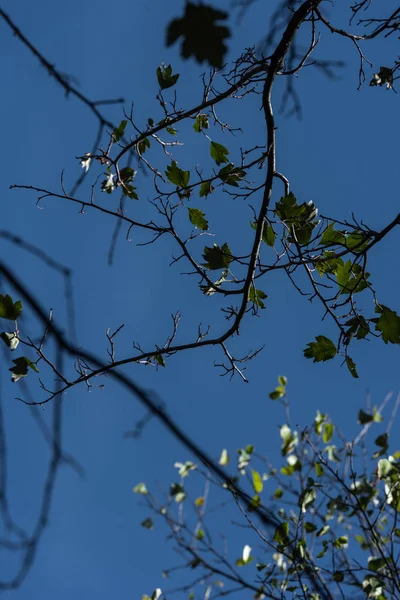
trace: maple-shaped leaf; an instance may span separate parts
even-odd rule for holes
[[[173,44],[182,36],[181,56],[185,59],[193,57],[200,63],[206,62],[213,67],[221,68],[224,61],[224,56],[227,51],[227,47],[223,41],[230,36],[230,32],[228,28],[217,24],[216,22],[227,19],[228,14],[209,5],[203,4],[195,4],[187,1],[184,15],[180,18],[172,20],[168,25],[167,32],[166,45],[169,46]]]

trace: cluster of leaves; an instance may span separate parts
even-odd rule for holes
[[[4,331],[0,333],[1,338],[5,344],[12,352],[16,350],[20,342],[17,321],[22,312],[22,302],[18,301],[14,302],[12,298],[8,295],[0,295],[0,318],[5,320],[14,322],[14,331]],[[28,375],[29,368],[36,372],[39,372],[37,365],[25,356],[21,356],[13,359],[14,366],[9,369],[12,374],[12,381],[17,382]]]
[[[209,145],[209,154],[214,166],[209,176],[205,177],[197,164],[194,172],[180,164],[170,151],[165,152],[168,162],[163,169],[152,164],[150,153],[155,142],[166,148],[180,143],[174,120],[181,119],[173,101],[169,112],[163,93],[176,86],[180,75],[173,72],[172,66],[163,64],[155,71],[160,89],[157,97],[164,110],[164,116],[157,122],[149,117],[146,131],[133,142],[140,160],[146,155],[145,165],[153,171],[156,180],[168,185],[165,191],[156,183],[157,196],[151,201],[167,222],[156,226],[152,219],[149,224],[161,235],[170,232],[184,250],[184,254],[196,268],[201,292],[210,297],[216,294],[243,293],[243,301],[250,303],[253,314],[266,307],[267,293],[255,286],[255,277],[265,276],[270,267],[263,272],[264,264],[270,262],[268,256],[277,255],[280,261],[287,260],[286,272],[295,286],[311,299],[318,298],[324,312],[329,314],[338,328],[338,340],[334,341],[324,335],[317,335],[315,340],[308,343],[303,353],[305,357],[316,362],[326,361],[340,355],[354,378],[358,376],[357,367],[349,352],[350,342],[374,337],[381,338],[386,343],[400,344],[400,318],[395,311],[379,303],[367,267],[368,250],[376,241],[376,233],[355,221],[346,228],[337,228],[337,220],[318,217],[318,209],[313,201],[300,202],[290,190],[258,219],[249,222],[256,235],[264,242],[256,261],[250,252],[245,258],[236,256],[229,241],[204,246],[202,253],[203,263],[191,254],[188,242],[206,232],[212,233],[213,225],[206,213],[207,200],[219,188],[230,196],[248,198],[260,188],[250,182],[250,169],[260,169],[265,161],[266,153],[261,151],[258,157],[246,165],[246,153],[242,152],[241,164],[232,163],[230,148],[210,138],[210,120],[221,126],[214,112],[205,108],[187,117],[193,120],[193,133],[202,135]],[[124,156],[123,139],[130,124],[133,131],[144,131],[130,119],[125,119],[113,130],[107,152],[99,155],[86,154],[80,161],[87,172],[93,158],[106,167],[106,177],[100,188],[109,195],[119,188],[127,198],[139,199],[137,189],[133,184],[136,173],[130,166],[118,167],[120,158],[112,159],[112,145],[118,144],[118,157]],[[198,6],[187,2],[185,18],[170,24],[171,39],[192,29],[200,17],[203,24],[223,18],[223,14],[204,5]],[[173,222],[175,214],[182,210],[194,231],[186,242],[175,229]],[[361,313],[356,302],[356,295],[364,291],[371,293],[375,314],[368,317]],[[304,290],[304,278],[296,285],[297,271],[307,271],[307,286]],[[177,139],[171,143],[161,140],[163,132]],[[192,201],[197,193],[204,203],[201,207]],[[212,271],[221,271],[214,283],[209,277]],[[254,276],[250,270],[255,262],[256,266]],[[198,18],[196,10],[202,13]]]
[[[199,586],[206,585],[209,594],[214,588],[226,594],[247,589],[258,600],[264,597],[281,598],[282,594],[318,600],[322,599],[321,590],[336,590],[344,598],[356,593],[361,597],[387,600],[399,597],[398,559],[400,547],[400,529],[397,524],[400,507],[400,450],[390,455],[388,431],[378,433],[372,446],[366,437],[371,427],[382,427],[383,419],[380,409],[376,407],[371,411],[360,410],[358,417],[360,430],[353,442],[347,442],[327,414],[317,413],[311,426],[303,430],[293,429],[287,421],[280,427],[281,453],[284,463],[276,468],[250,445],[237,449],[237,475],[230,478],[230,484],[220,482],[198,468],[190,461],[176,464],[182,480],[171,484],[168,496],[161,505],[142,482],[133,491],[144,496],[154,517],[161,516],[182,556],[187,558],[185,578],[182,590],[190,590],[189,598],[194,598]],[[234,506],[239,507],[235,523],[241,515],[247,528],[247,541],[240,555],[228,560],[225,547],[219,551],[207,524],[206,502],[210,503],[209,478],[221,491],[213,492],[215,504],[225,507],[229,495],[235,498]],[[270,398],[282,402],[287,418],[289,413],[286,397],[287,378],[279,377],[277,388],[270,394]],[[276,521],[272,534],[257,522],[257,512],[271,511]],[[237,483],[249,487],[249,503],[239,502],[234,490]],[[219,459],[220,467],[227,468],[233,461],[225,448]],[[197,473],[197,482],[189,486],[187,479],[191,472]],[[205,485],[203,494],[198,496],[199,478]],[[227,541],[227,530],[218,532]],[[225,527],[232,521],[231,508]],[[192,577],[193,568],[202,572]],[[251,548],[257,545],[257,557]],[[368,451],[368,461],[361,456]],[[186,507],[185,513],[179,507],[183,503]],[[361,443],[364,447],[363,451],[357,449]],[[164,576],[169,578],[170,572],[165,571]],[[195,518],[189,517],[191,508]]]

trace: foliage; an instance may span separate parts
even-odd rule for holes
[[[116,338],[124,324],[107,335],[109,361],[73,343],[53,317],[27,289],[12,266],[1,264],[5,294],[0,296],[1,337],[7,358],[4,362],[24,395],[17,400],[34,407],[48,405],[55,410],[51,435],[44,434],[52,452],[38,524],[31,536],[23,536],[18,549],[25,553],[20,572],[3,589],[18,588],[26,574],[48,518],[57,468],[62,463],[73,462],[61,449],[61,399],[66,392],[83,382],[90,390],[98,379],[109,375],[125,387],[180,440],[193,457],[178,463],[162,504],[143,482],[133,489],[152,513],[140,522],[149,533],[164,520],[170,536],[186,560],[182,569],[190,574],[181,591],[205,587],[204,597],[248,589],[256,599],[288,597],[319,598],[347,597],[355,592],[380,600],[400,597],[397,563],[400,453],[389,454],[390,425],[376,435],[373,449],[366,440],[369,429],[382,427],[382,409],[359,411],[360,433],[348,443],[327,414],[318,413],[309,429],[291,425],[285,376],[268,396],[285,407],[285,418],[279,429],[282,464],[274,467],[251,443],[236,450],[237,472],[228,474],[235,453],[223,447],[219,460],[213,460],[181,431],[162,405],[118,368],[130,364],[168,368],[168,362],[184,351],[212,346],[223,362],[214,362],[223,375],[244,377],[245,364],[260,353],[261,348],[238,357],[231,354],[230,345],[252,317],[260,317],[274,291],[271,274],[281,274],[299,293],[299,313],[303,296],[316,305],[316,316],[331,322],[314,331],[298,350],[298,356],[319,363],[337,359],[347,366],[350,378],[360,376],[354,358],[358,346],[368,342],[400,345],[400,319],[394,307],[384,305],[384,290],[375,288],[375,273],[369,273],[371,252],[400,225],[400,215],[394,213],[387,223],[368,224],[354,211],[351,219],[338,213],[333,205],[324,216],[318,212],[324,196],[313,200],[291,189],[290,174],[280,172],[279,113],[275,82],[282,82],[284,103],[292,102],[295,113],[301,105],[292,83],[307,66],[331,74],[341,63],[317,57],[316,46],[332,34],[351,42],[359,58],[358,90],[366,80],[367,59],[362,43],[398,34],[400,9],[383,16],[353,21],[373,4],[366,0],[351,5],[349,31],[336,27],[322,0],[281,1],[272,16],[264,52],[248,47],[230,66],[225,65],[228,37],[227,14],[209,4],[186,2],[184,14],[168,23],[166,45],[181,43],[181,56],[212,67],[190,105],[183,108],[180,97],[183,77],[169,64],[160,63],[153,76],[158,90],[151,107],[152,117],[125,111],[119,124],[112,123],[98,108],[113,101],[91,101],[47,60],[0,9],[0,15],[66,93],[84,103],[99,122],[99,131],[91,150],[78,157],[82,171],[70,193],[61,179],[61,192],[19,183],[10,188],[28,190],[43,198],[56,198],[78,205],[80,213],[98,211],[117,223],[110,250],[111,262],[122,224],[126,226],[128,241],[131,232],[140,230],[149,236],[141,246],[165,242],[172,255],[171,265],[185,264],[184,272],[223,324],[216,334],[197,321],[193,338],[180,340],[180,311],[173,315],[170,335],[147,346],[134,341],[131,354],[116,359]],[[214,496],[247,526],[245,543],[228,554],[214,539],[215,520],[208,526],[210,498]],[[380,66],[364,93],[394,92],[400,61],[388,59],[387,66]],[[239,105],[237,126],[223,122],[221,115],[228,100]],[[25,317],[27,307],[37,321],[35,335],[29,335]],[[253,109],[257,101],[254,132],[246,130],[246,114]],[[182,144],[193,145],[201,160],[181,151]],[[29,374],[36,392],[32,400],[23,381]],[[50,257],[35,249],[40,258],[67,275]],[[164,593],[158,587],[143,600],[159,600]],[[1,510],[7,507],[6,494],[0,481]],[[217,203],[225,207],[222,220],[214,216]],[[265,310],[262,318],[282,318]],[[25,348],[16,359],[9,353]],[[14,549],[15,539],[3,543]],[[300,51],[299,39],[309,45]],[[231,225],[240,223],[240,235]]]
[[[317,413],[313,422],[306,428],[293,427],[290,422],[290,412],[286,392],[287,379],[279,376],[278,387],[269,396],[282,404],[286,421],[280,428],[282,463],[275,466],[250,444],[238,451],[237,471],[235,477],[247,489],[248,502],[238,498],[234,490],[203,467],[190,464],[190,472],[181,470],[181,484],[172,483],[170,493],[160,500],[151,490],[146,497],[147,510],[160,536],[167,530],[170,542],[177,546],[183,562],[179,568],[179,591],[186,590],[191,598],[245,591],[250,592],[254,598],[303,598],[312,600],[353,596],[383,600],[400,597],[400,583],[398,575],[398,558],[400,547],[400,529],[398,525],[398,513],[400,509],[400,451],[390,453],[388,438],[389,424],[383,434],[384,421],[382,413],[390,398],[370,411],[359,411],[359,432],[348,442],[327,414]],[[175,566],[162,572],[170,586],[175,586]],[[228,451],[224,449],[219,463],[227,469],[229,461]],[[238,551],[237,541],[241,537],[246,540],[242,552]],[[185,508],[176,508],[176,493]],[[389,420],[393,420],[399,402],[396,402]],[[237,528],[244,533],[239,538]]]

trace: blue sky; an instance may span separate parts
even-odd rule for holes
[[[72,270],[79,344],[107,358],[105,331],[126,323],[117,344],[117,358],[129,354],[134,339],[148,349],[162,343],[170,331],[170,314],[181,310],[180,341],[193,340],[199,320],[221,328],[210,300],[199,295],[195,279],[181,276],[179,267],[168,268],[173,248],[169,241],[142,248],[120,237],[113,267],[107,266],[107,255],[114,223],[92,210],[80,215],[77,207],[47,198],[38,210],[32,193],[8,189],[13,182],[58,190],[62,168],[70,185],[80,173],[77,157],[90,149],[97,125],[88,110],[73,99],[65,99],[61,90],[1,21],[0,62],[3,79],[1,165],[2,227],[41,247]],[[122,437],[144,415],[142,408],[123,390],[107,380],[105,390],[78,388],[65,395],[64,445],[85,466],[86,478],[81,480],[68,468],[61,469],[50,520],[33,568],[22,588],[7,595],[19,598],[136,598],[164,585],[159,572],[175,560],[161,530],[145,531],[139,524],[148,514],[131,490],[139,480],[164,490],[174,476],[174,462],[192,458],[154,419],[138,441]],[[130,365],[125,372],[161,397],[174,419],[211,455],[218,457],[223,446],[233,451],[249,443],[272,458],[279,457],[278,427],[284,420],[281,408],[267,399],[279,374],[287,374],[294,421],[306,426],[318,409],[329,413],[350,436],[356,431],[355,420],[369,390],[373,403],[379,403],[388,391],[398,389],[398,348],[375,342],[359,344],[353,353],[361,376],[357,381],[336,361],[315,365],[303,358],[302,348],[318,334],[335,335],[331,323],[321,323],[321,309],[300,297],[284,278],[274,277],[263,286],[269,295],[266,311],[259,318],[247,319],[240,337],[229,346],[240,354],[265,344],[265,350],[248,367],[249,384],[220,377],[212,362],[221,358],[212,348],[184,353],[168,360],[167,368],[158,370]],[[366,86],[357,92],[358,56],[350,43],[325,34],[319,49],[320,57],[346,60],[347,66],[331,81],[311,69],[304,70],[296,83],[303,107],[303,120],[278,115],[278,168],[290,178],[292,190],[303,201],[313,200],[322,213],[350,219],[352,211],[377,230],[395,217],[399,182],[397,138],[398,95]],[[177,91],[184,106],[196,103],[201,94],[201,66],[180,60],[177,47],[164,48],[165,24],[182,10],[183,2],[154,0],[105,2],[26,2],[1,4],[21,29],[58,69],[78,78],[82,92],[93,98],[125,97],[128,108],[132,99],[139,122],[158,115],[156,69],[162,60],[181,74]],[[8,382],[7,364],[1,374],[9,450],[10,503],[22,525],[33,526],[48,452],[28,409],[13,399],[17,391]],[[23,250],[0,239],[2,255],[61,323],[67,323],[62,279]],[[381,302],[398,311],[399,284],[394,232],[371,254],[370,271]],[[269,14],[257,3],[235,29],[228,59],[262,39]],[[245,143],[250,145],[263,125],[262,115],[256,108],[244,115],[237,100],[223,112],[233,125],[247,124]],[[395,56],[393,41],[384,46],[372,43],[369,56],[377,68]],[[229,220],[229,239],[241,244],[242,218],[251,219],[244,205]],[[178,157],[188,169],[199,160],[198,140],[192,137]],[[210,198],[207,208],[219,226],[225,221],[228,200]],[[109,107],[106,115],[117,123],[122,117],[121,107]],[[143,198],[151,194],[151,178],[138,182]],[[12,563],[0,554],[0,575],[8,574]],[[241,534],[231,539],[233,553],[241,554]],[[89,198],[89,186],[80,189],[81,198]],[[134,203],[131,214],[144,209]]]

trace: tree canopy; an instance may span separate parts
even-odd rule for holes
[[[79,127],[79,145],[56,183],[42,171],[31,182],[22,167],[10,185],[9,199],[19,204],[33,197],[51,229],[53,247],[64,238],[72,215],[52,206],[54,201],[74,208],[84,222],[67,233],[71,250],[79,237],[112,221],[112,236],[99,246],[106,247],[107,261],[98,258],[95,249],[87,266],[78,254],[65,266],[33,230],[29,240],[15,228],[2,232],[2,238],[46,265],[51,274],[36,290],[19,254],[2,261],[0,307],[5,370],[15,386],[18,403],[31,412],[51,451],[35,527],[30,534],[11,517],[7,497],[5,422],[0,411],[1,516],[4,529],[3,548],[20,556],[16,570],[2,575],[0,590],[20,587],[31,567],[48,520],[59,467],[66,463],[81,473],[79,459],[64,451],[62,440],[63,409],[71,393],[118,385],[146,410],[127,437],[141,437],[151,419],[159,421],[178,440],[189,459],[175,462],[178,474],[161,500],[151,489],[156,472],[133,488],[150,509],[141,526],[150,531],[161,517],[184,560],[185,581],[175,589],[193,599],[199,593],[207,598],[250,590],[255,597],[332,598],[354,592],[379,599],[400,597],[397,569],[398,453],[388,445],[397,406],[396,402],[384,430],[368,443],[369,428],[380,427],[387,402],[358,412],[359,431],[349,438],[329,415],[329,407],[322,405],[311,423],[291,423],[285,375],[271,391],[276,373],[269,373],[260,395],[283,406],[286,421],[280,424],[282,467],[264,457],[272,451],[252,442],[237,450],[237,470],[230,470],[232,453],[221,435],[217,459],[214,444],[201,443],[183,427],[162,391],[159,398],[131,367],[152,368],[152,383],[173,365],[181,372],[193,368],[192,386],[204,381],[208,397],[214,395],[216,375],[223,375],[228,395],[230,378],[240,384],[249,382],[248,370],[263,372],[274,345],[270,338],[260,342],[255,327],[279,337],[292,347],[296,336],[290,327],[286,298],[294,292],[298,296],[291,309],[309,337],[293,350],[298,361],[330,364],[329,378],[344,365],[349,381],[368,376],[361,347],[375,353],[400,344],[400,320],[390,289],[396,277],[394,239],[400,215],[392,201],[395,173],[364,173],[362,161],[355,160],[353,191],[344,190],[339,202],[327,201],[317,179],[308,140],[330,117],[321,106],[300,145],[287,124],[304,113],[313,96],[318,97],[321,76],[335,88],[344,69],[342,43],[353,68],[347,85],[358,91],[358,105],[373,93],[382,105],[395,95],[400,63],[397,50],[400,8],[393,3],[377,15],[370,1],[355,2],[349,7],[329,7],[319,0],[281,1],[267,11],[251,1],[238,2],[229,14],[216,5],[186,2],[183,13],[164,19],[164,41],[170,60],[158,63],[151,75],[155,92],[145,90],[139,110],[134,96],[124,103],[116,86],[114,99],[93,100],[49,59],[0,7],[0,18],[69,98],[88,109],[98,129]],[[236,514],[249,534],[240,556],[214,543],[222,523],[207,511],[210,494]],[[130,243],[135,245],[135,291],[139,301],[153,305],[146,321],[128,304],[129,266],[117,267],[118,253]],[[252,10],[252,19],[264,20],[263,36],[231,57],[230,45],[241,43],[232,19],[244,20]],[[365,198],[356,192],[362,177],[386,189],[384,198]],[[380,140],[380,115],[374,115],[371,131],[373,154],[391,153]],[[92,283],[92,299],[73,282],[76,264]],[[351,128],[343,128],[337,148],[350,147],[362,154]],[[172,312],[169,329],[152,330],[152,320]],[[201,351],[207,351],[217,371],[199,365]],[[240,415],[229,415],[224,428],[240,430]],[[116,278],[106,285],[102,281],[109,266],[115,268]],[[298,167],[288,157],[291,145],[300,151]],[[353,117],[339,94],[337,112]],[[149,597],[157,600],[165,590],[155,585]],[[319,142],[321,155],[332,141],[322,136]],[[67,318],[61,315],[59,295],[65,299]],[[63,276],[65,287],[63,292],[52,275]],[[62,156],[48,144],[45,153]],[[281,370],[290,376],[283,356]],[[89,318],[97,329],[85,329]],[[312,200],[308,188],[321,196]],[[142,338],[131,335],[136,326]],[[169,579],[174,568],[163,573]]]

